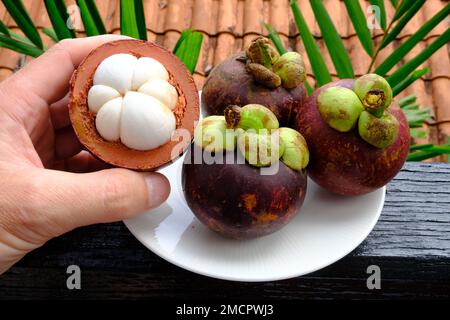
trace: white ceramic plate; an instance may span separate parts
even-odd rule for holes
[[[305,202],[297,216],[286,226],[278,232],[258,239],[241,241],[227,239],[211,231],[196,219],[192,212],[186,204],[181,185],[181,172],[183,157],[160,171],[168,177],[172,185],[172,191],[166,203],[157,209],[125,222],[126,225],[136,238],[149,249],[161,257],[178,266],[196,273],[216,278],[238,281],[270,281],[290,278],[303,275],[325,267],[337,261],[355,249],[368,235],[376,223],[383,207],[385,192],[385,187],[362,197],[343,197],[330,194],[309,180]]]

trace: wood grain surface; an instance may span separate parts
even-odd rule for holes
[[[40,249],[32,253],[0,278],[0,299],[42,299],[46,298],[69,299],[167,298],[206,299],[323,299],[361,298],[380,299],[448,299],[450,295],[450,164],[407,163],[401,173],[389,184],[384,208],[381,217],[373,231],[361,245],[345,258],[326,268],[305,276],[277,282],[253,283],[231,282],[213,279],[194,274],[169,264],[149,251],[135,239],[122,223],[117,223],[81,228],[48,243]],[[82,271],[82,289],[70,291],[66,287],[66,268],[72,264],[79,265]],[[381,269],[381,290],[367,290],[367,267],[371,265],[378,265]]]

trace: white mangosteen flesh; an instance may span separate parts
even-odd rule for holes
[[[137,60],[137,64],[135,67],[132,82],[132,89],[136,91],[145,83],[151,80],[158,79],[168,81],[169,79],[169,75],[167,71],[163,65],[155,59],[147,57],[143,57]]]
[[[103,60],[98,67],[94,75],[93,82],[94,85],[102,85],[111,87],[123,94],[132,89],[132,83],[135,67],[138,61],[138,60],[135,56],[128,54],[115,54]]]
[[[100,109],[96,116],[96,128],[99,133],[105,140],[110,141],[118,141],[120,137],[121,113],[122,113],[123,97],[119,97],[111,100],[105,103]]]
[[[173,112],[169,109],[156,98],[137,92],[128,92],[125,96],[122,108],[121,124],[120,129],[121,142],[130,148],[138,150],[148,150],[156,148],[161,145],[170,140],[172,132],[175,130],[176,120]]]
[[[178,101],[178,95],[177,91],[171,84],[164,80],[158,79],[154,79],[156,80],[151,80],[143,84],[137,91],[151,96],[161,101],[164,104],[170,109],[172,110],[175,108]]]
[[[98,132],[102,138],[108,141],[119,141],[129,148],[142,151],[152,150],[168,142],[176,128],[176,118],[172,111],[176,106],[179,98],[176,88],[169,83],[169,73],[161,63],[152,58],[144,57],[138,58],[129,54],[115,54],[102,61],[95,72],[93,79],[93,84],[88,93],[88,106],[90,111],[96,115],[95,124]]]
[[[94,85],[90,90],[88,94],[88,105],[91,112],[97,113],[104,104],[113,99],[122,96],[118,91],[111,87],[103,85]]]

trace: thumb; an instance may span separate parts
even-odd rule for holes
[[[146,210],[158,207],[166,200],[170,192],[170,183],[164,175],[157,173],[140,173],[124,169],[109,169],[90,173],[78,174],[56,171],[46,170],[44,186],[39,186],[42,190],[38,194],[42,195],[42,191],[44,191],[43,199],[36,199],[41,208],[40,213],[48,215],[48,219],[59,229],[51,233],[58,235],[80,226],[117,221],[133,217]]]

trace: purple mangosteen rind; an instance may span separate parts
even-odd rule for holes
[[[305,168],[309,160],[309,154],[305,139],[296,130],[284,127],[280,128],[276,116],[266,107],[256,104],[251,104],[240,107],[235,105],[227,107],[223,116],[210,116],[203,119],[196,128],[194,142],[187,154],[182,169],[182,186],[187,203],[197,218],[211,229],[225,236],[237,239],[255,238],[277,231],[291,220],[303,203],[306,191],[307,178]]]
[[[344,79],[326,85],[316,90],[299,110],[295,124],[295,128],[303,135],[308,143],[310,162],[307,169],[308,174],[317,184],[334,193],[345,195],[358,195],[367,193],[384,186],[399,172],[406,160],[410,144],[409,126],[401,109],[394,105],[384,111],[396,119],[399,123],[397,136],[391,144],[384,148],[377,148],[362,139],[356,127],[347,132],[339,132],[329,126],[322,117],[317,106],[317,98],[320,93],[328,88],[337,86],[353,90],[355,81],[351,79]]]
[[[225,161],[221,163],[202,164],[196,164],[194,157],[196,152],[203,152],[193,143],[186,156],[182,172],[182,186],[187,203],[198,219],[211,229],[224,236],[236,239],[247,239],[263,236],[275,232],[287,224],[296,214],[303,203],[306,194],[307,180],[305,170],[292,170],[281,162],[278,171],[273,175],[261,175],[261,169],[250,165],[231,161],[227,164],[226,159],[230,157],[234,159],[240,155],[236,150],[223,152]]]

